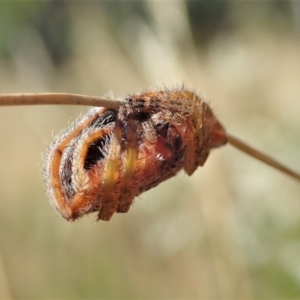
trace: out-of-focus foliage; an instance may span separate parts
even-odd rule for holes
[[[46,198],[39,170],[41,163],[40,155],[52,136],[51,132],[56,133],[86,108],[49,106],[41,107],[0,108],[0,200],[0,298],[43,298],[72,299],[142,298],[249,299],[298,298],[300,294],[300,218],[299,185],[293,181],[227,146],[213,152],[203,168],[199,168],[191,177],[181,174],[137,198],[129,213],[115,215],[109,223],[101,222],[94,224],[95,216],[89,216],[73,224],[56,217]],[[295,1],[46,1],[0,1],[0,93],[56,91],[100,95],[112,90],[117,95],[126,95],[144,88],[175,84],[183,81],[190,87],[209,95],[208,100],[228,130],[294,168],[300,170],[299,141],[300,79],[300,5]]]

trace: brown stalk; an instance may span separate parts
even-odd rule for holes
[[[64,93],[26,93],[24,94],[4,94],[0,95],[0,106],[11,106],[44,105],[76,105],[91,106],[104,107],[114,109],[118,109],[122,104],[127,102],[124,100],[117,100],[103,97]],[[229,134],[227,134],[228,143],[245,153],[260,161],[297,180],[300,181],[300,174],[296,173],[270,157],[257,150],[256,150],[239,139]]]

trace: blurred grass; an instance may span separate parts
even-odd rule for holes
[[[0,197],[2,206],[0,217],[0,298],[55,298],[60,299],[83,298],[132,298],[259,299],[296,298],[300,295],[299,186],[293,181],[227,146],[213,152],[206,164],[191,177],[181,174],[137,198],[128,214],[114,216],[110,222],[94,223],[95,216],[88,216],[72,225],[57,217],[47,202],[39,168],[46,141],[51,141],[52,131],[56,133],[86,108],[50,107],[2,108],[0,112]],[[0,93],[56,91],[101,95],[111,90],[117,95],[125,95],[150,86],[172,85],[182,81],[199,92],[205,92],[211,105],[228,130],[295,169],[300,169],[299,142],[295,137],[299,135],[300,87],[299,83],[300,73],[299,10],[294,2],[273,2],[223,2],[143,1],[81,2],[47,1],[33,2],[0,3],[0,21],[10,25],[1,26]]]

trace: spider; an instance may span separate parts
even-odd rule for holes
[[[193,92],[182,89],[140,93],[128,96],[125,103],[117,110],[102,108],[93,108],[84,116],[76,121],[54,138],[45,157],[44,177],[51,203],[64,218],[71,221],[91,212],[98,211],[98,220],[109,220],[115,212],[124,213],[128,211],[135,197],[173,176],[182,169],[189,175],[206,162],[210,149],[225,144],[227,140],[225,132],[223,128],[213,115],[211,110],[205,102]]]

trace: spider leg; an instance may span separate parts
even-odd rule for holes
[[[121,151],[122,135],[122,129],[123,125],[122,122],[123,108],[121,105],[116,121],[115,126],[110,145],[108,150],[108,154],[103,173],[104,171],[103,189],[101,194],[100,205],[100,209],[98,215],[98,220],[104,220],[109,221],[112,216],[118,207],[122,176],[121,172],[122,166],[122,155]]]
[[[64,192],[62,185],[60,173],[60,167],[63,154],[66,148],[70,145],[71,141],[79,135],[84,129],[89,124],[96,119],[103,113],[104,109],[100,109],[94,114],[85,119],[81,122],[74,125],[73,131],[63,131],[52,143],[49,148],[45,158],[45,164],[43,177],[47,185],[48,193],[50,197],[50,201],[52,205],[60,215],[67,219],[69,219],[72,214],[69,203]]]
[[[87,131],[86,134],[80,137],[81,141],[73,150],[72,165],[72,187],[74,195],[69,201],[69,207],[71,211],[71,216],[67,219],[74,220],[82,215],[99,210],[102,191],[102,186],[104,179],[104,160],[100,159],[87,170],[85,165],[89,149],[94,142],[101,139],[104,139],[111,134],[112,128],[110,127],[103,128],[97,128],[92,131]],[[97,150],[102,153],[103,149]]]
[[[125,155],[124,156],[124,167],[121,185],[121,190],[119,200],[119,204],[115,211],[122,213],[126,213],[129,209],[135,196],[136,196],[138,187],[135,183],[134,176],[136,170],[139,147],[138,140],[138,129],[137,122],[134,117],[134,113],[132,108],[129,103],[124,109],[122,108],[120,114],[124,116],[123,127],[123,133],[126,137],[124,140]]]

